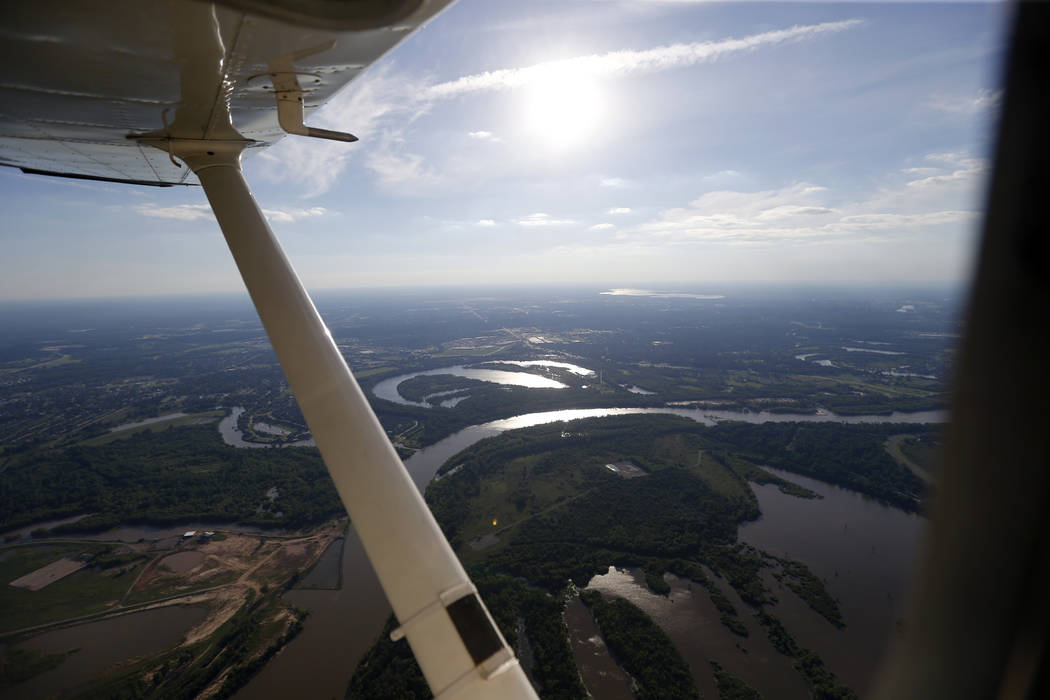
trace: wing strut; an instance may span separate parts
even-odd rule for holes
[[[250,192],[239,167],[241,150],[252,142],[175,140],[172,149],[198,176],[278,358],[334,482],[401,626],[397,632],[407,638],[434,695],[441,698],[536,698],[533,689],[408,474]]]

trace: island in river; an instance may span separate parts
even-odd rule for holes
[[[879,645],[854,646],[876,628],[855,611],[881,595],[880,618],[895,630],[910,559],[893,548],[914,550],[928,487],[913,478],[928,472],[936,431],[905,422],[940,422],[955,328],[945,297],[905,291],[868,296],[756,293],[643,298],[575,291],[522,301],[510,296],[433,302],[418,296],[343,299],[320,308],[395,445],[421,488],[448,462],[429,498],[461,555],[491,593],[489,604],[531,668],[550,668],[546,681],[533,674],[542,695],[590,688],[593,650],[578,648],[562,615],[620,650],[607,659],[628,682],[658,683],[631,670],[630,644],[616,646],[615,620],[640,619],[621,605],[607,610],[569,593],[578,589],[628,601],[655,621],[652,645],[669,643],[704,696],[748,687],[771,698],[815,690],[863,692],[872,664],[847,663],[839,647],[877,658]],[[0,530],[7,541],[0,555],[7,593],[1,609],[12,625],[2,643],[5,694],[144,692],[147,678],[175,696],[219,692],[253,698],[304,690],[313,695],[342,695],[358,661],[383,627],[386,607],[351,526],[343,538],[342,509],[250,307],[223,302],[192,309],[155,304],[35,315],[33,324],[4,322],[11,331],[0,345],[0,438]],[[106,652],[68,634],[108,624],[114,614],[130,635]],[[623,524],[587,525],[590,500],[620,493]],[[780,525],[801,518],[845,535],[847,548]],[[828,551],[877,551],[895,578],[864,577],[870,562]],[[76,569],[36,591],[9,585],[35,572],[37,581],[72,567]],[[521,455],[499,452],[542,436],[557,447]],[[893,539],[866,538],[887,513],[897,516]],[[478,487],[460,510],[440,504],[464,484]],[[668,492],[704,506],[697,509],[660,510]],[[181,540],[189,529],[226,534],[226,541]],[[488,449],[503,455],[500,469],[476,471]],[[236,543],[254,543],[246,554],[223,554]],[[203,664],[175,671],[188,652]]]
[[[546,661],[525,666],[537,688],[562,688],[557,697],[585,697],[607,687],[609,670],[580,661],[588,641],[575,640],[575,650],[547,638],[549,628],[566,628],[567,605],[582,589],[586,612],[574,607],[574,618],[592,613],[610,660],[639,697],[688,697],[744,690],[772,697],[857,697],[815,650],[798,642],[791,629],[821,620],[827,640],[817,640],[824,649],[857,639],[841,632],[853,623],[877,653],[862,667],[850,667],[851,680],[864,690],[886,645],[885,630],[863,619],[846,620],[836,596],[804,562],[751,546],[737,536],[739,527],[762,517],[752,484],[766,484],[793,500],[820,501],[828,491],[813,479],[804,480],[815,490],[790,480],[796,474],[818,475],[869,496],[875,508],[894,508],[905,517],[921,508],[925,483],[891,457],[885,445],[891,435],[928,433],[924,425],[815,423],[727,424],[704,426],[676,417],[646,415],[615,417],[542,425],[486,439],[444,463],[444,477],[431,483],[426,498],[450,541],[475,577],[502,577],[489,606],[524,659],[542,647]],[[407,648],[380,637],[349,686],[351,697],[396,697],[411,658]],[[540,594],[560,605],[532,623],[520,615],[520,597]],[[567,691],[561,669],[577,665],[585,687]],[[665,598],[671,606],[632,601],[645,588],[647,599]],[[636,473],[607,468],[615,463],[634,465]],[[623,583],[612,584],[618,571],[632,572]],[[899,586],[871,594],[899,593]]]

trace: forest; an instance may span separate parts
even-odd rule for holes
[[[35,453],[8,467],[4,474],[4,487],[0,492],[0,531],[36,522],[85,514],[89,517],[52,529],[52,534],[101,531],[122,524],[167,525],[194,521],[235,522],[266,527],[297,528],[318,524],[344,511],[320,457],[315,448],[241,449],[225,446],[213,424],[142,433],[96,446],[78,446]],[[279,495],[271,502],[267,497],[267,491],[276,486]]]
[[[647,615],[627,600],[620,598],[607,600],[598,592],[584,590],[580,595],[582,601],[589,607],[611,653],[618,662],[635,680],[635,695],[640,700],[699,700],[699,694],[687,666],[664,631]]]
[[[836,627],[849,624],[821,581],[801,562],[771,556],[736,541],[737,526],[760,515],[748,482],[772,483],[791,496],[813,499],[817,494],[761,468],[765,465],[814,476],[912,512],[926,499],[923,483],[889,457],[884,446],[887,435],[928,430],[920,426],[821,423],[701,425],[681,418],[654,415],[584,420],[507,432],[479,443],[448,461],[442,471],[457,467],[454,475],[431,484],[426,497],[447,535],[467,560],[518,577],[557,596],[571,583],[582,589],[594,575],[606,572],[609,566],[640,568],[653,592],[666,594],[665,571],[697,583],[707,591],[725,627],[742,636],[748,633],[739,616],[755,613],[777,650],[792,658],[816,697],[851,698],[853,691],[843,687],[815,653],[798,645],[771,611],[774,598],[761,579],[765,570]],[[465,545],[485,527],[479,516],[500,513],[499,544],[479,552]],[[601,467],[606,461],[627,459],[647,472],[642,478],[624,479]],[[750,610],[739,611],[711,582],[705,568],[730,584]],[[751,697],[748,690],[723,673],[719,682],[729,697]]]

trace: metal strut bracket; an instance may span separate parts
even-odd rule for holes
[[[404,637],[408,628],[428,615],[442,608],[446,608],[456,601],[465,596],[476,593],[476,588],[470,583],[463,583],[442,592],[437,599],[411,615],[399,626],[390,632],[391,641],[398,641]]]
[[[333,39],[318,46],[284,55],[269,62],[270,71],[268,75],[277,100],[279,126],[287,133],[344,142],[355,142],[359,138],[349,133],[307,126],[304,123],[304,102],[303,91],[299,81],[299,74],[293,65],[296,60],[328,50],[336,44]]]
[[[270,73],[277,99],[279,125],[286,133],[345,142],[353,142],[358,141],[357,137],[349,133],[307,126],[304,123],[304,105],[302,93],[296,73]]]

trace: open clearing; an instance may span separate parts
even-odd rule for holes
[[[38,591],[60,579],[85,567],[86,562],[67,558],[62,558],[10,582],[11,586],[31,591]]]

